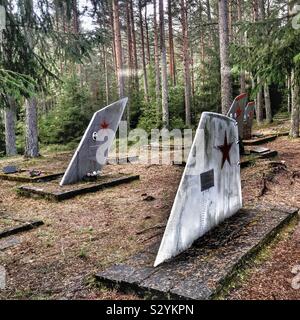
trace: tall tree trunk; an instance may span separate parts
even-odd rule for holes
[[[174,45],[173,26],[172,7],[172,0],[168,0],[168,21],[169,41],[169,69],[170,75],[172,82],[173,86],[176,86],[176,69],[175,52]]]
[[[119,8],[119,4],[118,0],[113,0],[113,15],[115,40],[116,56],[116,61],[118,80],[119,97],[124,99],[125,95],[125,87],[123,69],[123,60],[122,47],[121,38],[120,23]]]
[[[188,15],[187,4],[186,0],[181,0],[181,18],[183,38],[183,56],[184,74],[185,96],[185,106],[186,124],[187,126],[191,126],[191,88],[190,65],[189,43],[188,26]]]
[[[257,77],[257,84],[259,87],[258,94],[257,92],[256,105],[256,113],[257,121],[258,125],[262,125],[263,123],[264,118],[263,105],[263,87],[260,80],[260,77]]]
[[[109,105],[109,81],[108,68],[107,55],[106,48],[103,44],[103,51],[104,61],[105,77],[105,92],[106,100],[106,104]]]
[[[164,4],[163,0],[159,0],[159,4],[160,26],[160,37],[161,51],[162,83],[162,117],[164,129],[169,127],[169,116],[168,95],[168,88],[167,67],[167,58],[165,40],[165,31],[164,10]]]
[[[268,124],[272,123],[273,121],[272,110],[271,105],[270,92],[268,84],[265,84],[264,87],[265,106],[266,112],[266,119]]]
[[[37,110],[37,100],[35,97],[31,97],[26,100],[26,118],[25,122],[26,126],[26,138],[25,153],[25,157],[32,158],[39,157],[38,131]]]
[[[110,6],[109,4],[109,16],[110,24],[112,31],[112,49],[113,59],[115,75],[118,82],[118,75],[117,64],[116,47],[115,30],[114,23],[114,19],[113,6]],[[111,3],[110,0],[109,3]]]
[[[228,0],[228,26],[229,42],[233,41],[232,40],[233,34],[233,28],[232,13],[233,7],[232,0]]]
[[[256,99],[256,112],[257,122],[260,126],[263,122],[263,118],[264,120],[263,113],[263,97],[262,86],[260,77],[257,77],[257,84],[259,87],[259,88]],[[258,22],[259,20],[259,11],[260,5],[259,1],[261,0],[254,0],[253,3],[253,12],[254,22]]]
[[[288,106],[287,107],[288,113],[291,113],[292,106],[291,91],[291,78],[289,74],[287,77],[287,87],[288,93],[287,102]]]
[[[129,6],[130,11],[131,29],[132,46],[133,52],[134,69],[135,79],[135,83],[137,92],[139,92],[139,86],[138,67],[138,60],[137,51],[136,34],[134,17],[133,2],[133,0],[129,0],[130,8]]]
[[[240,92],[241,94],[246,92],[246,81],[245,72],[243,69],[240,74]],[[243,0],[238,0],[237,4],[238,6],[238,21],[241,22],[242,22],[242,4]],[[240,34],[239,40],[241,46],[244,42],[244,37],[239,30]]]
[[[140,26],[141,40],[142,60],[143,68],[144,86],[144,93],[145,101],[147,102],[149,101],[148,86],[147,70],[146,66],[145,47],[144,30],[143,23],[142,8],[142,4],[141,0],[139,0],[139,5],[138,3],[139,9],[139,18]]]
[[[157,124],[161,123],[160,122],[161,110],[161,82],[160,69],[159,48],[158,30],[157,17],[157,0],[154,0],[154,22],[153,20],[154,26],[154,44],[155,64],[155,69],[156,89],[156,97],[157,117]]]
[[[147,51],[146,49],[147,55],[147,63],[150,64],[151,60],[150,45],[149,34],[148,19],[147,8],[147,4],[146,2],[145,9],[145,24],[146,40],[146,47]]]
[[[6,155],[9,156],[14,156],[17,154],[16,141],[15,129],[16,111],[16,103],[15,99],[11,97],[7,97],[8,102],[8,106],[5,110],[5,133],[6,151]]]
[[[299,119],[300,113],[299,115],[300,107],[300,101],[299,97],[300,93],[299,81],[295,74],[295,72],[292,72],[292,78],[291,76],[292,86],[292,106],[291,125],[291,132],[290,134],[292,138],[298,138],[299,136]]]
[[[129,99],[131,102],[131,97],[132,91],[134,84],[134,57],[133,50],[132,35],[131,30],[132,30],[131,26],[130,11],[130,3],[126,1],[126,10],[127,30],[127,38],[128,56],[128,60],[129,78],[130,79],[129,84],[129,88],[128,93]],[[127,120],[129,128],[130,128],[131,119],[130,114],[130,109],[127,109]]]
[[[229,41],[228,28],[227,5],[227,0],[219,0],[219,23],[220,45],[220,49],[221,71],[221,89],[222,111],[223,114],[227,114],[232,103],[232,86],[231,71],[229,63]]]

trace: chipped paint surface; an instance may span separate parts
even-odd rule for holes
[[[247,94],[243,94],[235,98],[235,99],[227,115],[229,117],[236,120],[238,122],[239,136],[241,138],[243,138],[243,125],[245,109],[247,104],[248,98]]]
[[[78,148],[75,153],[63,178],[60,184],[62,186],[76,183],[82,180],[87,174],[101,171],[107,161],[108,153],[109,150],[112,145],[118,127],[127,104],[128,98],[121,99],[123,100],[118,101],[95,113],[82,139]],[[102,145],[105,151],[103,154],[99,154],[99,149]]]
[[[255,110],[255,102],[249,102],[246,107],[245,112],[245,116],[244,118],[247,123],[247,124],[251,129],[252,127],[254,118]]]
[[[156,266],[186,250],[199,238],[226,219],[239,211],[242,207],[242,195],[241,188],[240,167],[239,163],[240,159],[238,140],[239,140],[238,129],[236,121],[228,117],[212,113],[203,113],[181,182],[179,187],[165,232],[155,263]],[[214,183],[209,182],[209,188],[204,188],[201,184],[201,175],[209,172],[214,178]]]

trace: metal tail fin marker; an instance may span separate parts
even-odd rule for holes
[[[240,169],[239,136],[237,123],[234,119],[214,113],[203,113],[200,122],[187,163],[171,212],[169,219],[156,259],[154,266],[157,266],[181,253],[193,245],[196,240],[225,220],[238,212],[242,207],[242,195]]]
[[[129,98],[125,98],[110,105],[95,113],[67,169],[60,183],[61,186],[74,184],[80,181],[90,173],[100,172],[105,165],[108,157],[108,153],[112,145],[118,128],[127,104]]]
[[[248,99],[248,95],[246,94],[242,94],[235,98],[235,99],[227,115],[227,116],[232,118],[236,120],[238,124],[239,132],[239,138],[242,139],[243,139],[243,126],[245,110],[247,103]]]

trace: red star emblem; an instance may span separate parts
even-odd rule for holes
[[[104,130],[109,128],[109,124],[108,121],[107,123],[105,119],[100,125],[100,127],[103,131]]]
[[[231,165],[230,155],[230,151],[232,147],[233,143],[228,144],[227,136],[227,132],[226,134],[225,132],[224,145],[220,146],[218,146],[218,149],[222,152],[223,156],[222,163],[222,170],[223,168],[225,163],[227,160],[230,165]]]
[[[236,112],[237,118],[237,119],[241,116],[242,112],[242,108],[241,110],[240,105]]]

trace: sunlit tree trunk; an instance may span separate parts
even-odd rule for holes
[[[266,110],[266,119],[269,124],[273,122],[272,110],[271,105],[270,92],[269,87],[266,83],[264,86],[265,108]]]
[[[161,120],[160,121],[161,109],[161,82],[160,69],[159,48],[158,26],[157,21],[157,0],[154,0],[154,22],[153,20],[154,26],[154,44],[155,64],[155,69],[156,89],[156,97],[157,117],[157,124],[159,124]]]
[[[26,99],[26,118],[25,122],[26,128],[26,138],[25,153],[25,157],[32,158],[39,157],[39,153],[38,132],[38,128],[37,107],[37,100],[34,96],[30,98]]]
[[[232,87],[231,70],[229,62],[229,37],[228,28],[227,5],[227,0],[219,0],[219,25],[220,47],[220,51],[221,73],[221,90],[222,112],[223,114],[227,114],[232,103]]]
[[[139,0],[139,17],[140,27],[141,41],[142,59],[143,70],[144,86],[144,95],[145,101],[149,102],[148,85],[147,69],[146,65],[145,46],[144,28],[143,25],[142,6],[142,2],[143,1]]]
[[[131,28],[132,47],[133,53],[134,69],[135,79],[135,86],[138,93],[139,89],[139,85],[138,68],[138,59],[137,52],[136,33],[134,17],[133,0],[129,0],[130,7],[129,5],[130,13],[130,18],[131,24],[130,22]]]
[[[190,64],[189,42],[188,27],[188,18],[187,1],[185,0],[181,0],[181,21],[182,25],[183,43],[183,55],[184,75],[185,97],[185,106],[186,124],[187,126],[191,126],[191,87]]]
[[[122,47],[121,38],[120,23],[119,8],[119,4],[118,0],[113,0],[113,13],[114,29],[115,39],[116,57],[116,61],[118,80],[119,97],[124,99],[125,95],[125,86],[123,70],[123,60]]]
[[[162,114],[163,126],[166,128],[170,127],[169,126],[169,116],[168,95],[168,88],[167,67],[167,58],[165,40],[165,32],[164,11],[164,4],[163,0],[159,0],[159,4],[160,24],[160,33],[161,55],[161,59],[162,87]]]
[[[240,74],[240,93],[245,93],[246,91],[246,81],[245,72],[243,69]],[[237,3],[238,9],[237,7],[238,15],[238,21],[241,22],[242,22],[242,8],[243,0],[238,0]],[[240,35],[239,39],[240,45],[243,45],[244,41],[244,36],[241,32]]]
[[[299,136],[299,119],[300,113],[299,115],[300,105],[300,97],[299,99],[300,91],[299,84],[299,80],[296,76],[294,71],[291,78],[292,84],[292,106],[291,125],[291,131],[290,135],[294,138],[298,138]]]
[[[172,7],[172,0],[168,0],[168,21],[169,41],[169,69],[170,75],[172,82],[173,86],[176,86],[176,67],[175,54],[174,43],[173,26]]]

